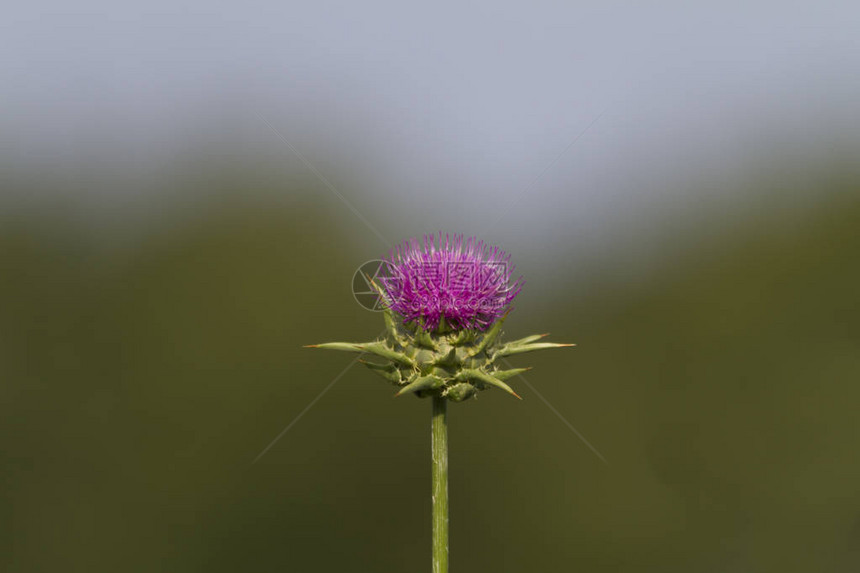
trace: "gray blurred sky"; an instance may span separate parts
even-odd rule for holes
[[[201,145],[283,164],[284,170],[304,167],[265,122],[296,146],[392,241],[403,235],[443,228],[499,236],[495,222],[501,218],[507,232],[535,245],[555,237],[588,242],[609,225],[629,224],[657,201],[664,189],[678,189],[688,177],[711,183],[709,201],[720,194],[721,182],[758,155],[817,159],[856,143],[860,119],[860,7],[856,2],[564,3],[473,3],[406,5],[402,3],[159,2],[144,3],[15,3],[4,9],[0,56],[0,151],[4,163],[36,168],[91,164],[115,171],[157,172],[162,164]],[[113,187],[110,195],[146,193],[146,183]],[[375,241],[356,220],[355,240]],[[603,112],[599,119],[564,155],[558,155]]]

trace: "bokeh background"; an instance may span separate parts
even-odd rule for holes
[[[392,388],[357,366],[328,388],[353,357],[300,348],[321,340],[365,340],[381,330],[381,316],[358,306],[351,293],[353,271],[407,237],[439,230],[479,235],[509,251],[527,283],[507,324],[510,337],[546,331],[579,347],[515,360],[535,367],[527,379],[607,460],[604,464],[537,395],[520,383],[521,403],[493,391],[451,409],[451,565],[455,571],[852,572],[860,569],[860,296],[860,44],[855,3],[468,3],[410,6],[399,3],[146,3],[27,3],[6,7],[0,30],[0,568],[4,571],[422,571],[430,567],[429,402],[391,398]],[[255,464],[255,458],[301,415]]]

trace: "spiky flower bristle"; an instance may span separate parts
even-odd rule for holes
[[[422,327],[429,331],[436,330],[443,319],[453,329],[485,330],[510,310],[512,302],[523,286],[522,277],[512,281],[513,266],[509,255],[499,248],[488,245],[474,237],[466,238],[462,235],[444,235],[440,232],[436,235],[426,235],[422,241],[414,238],[395,247],[386,260],[387,275],[380,276],[379,281],[391,308],[407,321],[421,321]]]

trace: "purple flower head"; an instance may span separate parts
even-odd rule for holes
[[[437,329],[442,319],[451,328],[484,330],[501,317],[511,308],[511,303],[522,288],[522,278],[510,283],[511,274],[514,268],[510,263],[510,256],[498,248],[487,245],[473,237],[465,239],[462,235],[445,236],[441,232],[437,235],[427,235],[422,242],[414,238],[395,248],[386,260],[388,276],[380,279],[390,307],[404,318],[404,322],[421,321],[427,331]]]

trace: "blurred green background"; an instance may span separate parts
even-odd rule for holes
[[[4,571],[419,571],[429,568],[430,534],[429,401],[393,398],[392,388],[362,368],[351,369],[255,465],[251,462],[353,358],[303,349],[301,345],[333,339],[366,339],[381,330],[381,316],[359,307],[349,291],[353,270],[386,249],[354,240],[357,221],[317,180],[262,177],[210,164],[208,178],[188,177],[183,168],[160,175],[170,196],[119,218],[94,215],[101,205],[70,193],[104,177],[99,171],[68,178],[4,175],[4,187],[25,200],[7,205],[0,221],[0,456],[0,568]],[[531,265],[498,228],[490,236],[510,252],[528,282],[508,323],[508,336],[546,331],[579,347],[513,361],[534,366],[527,379],[608,459],[604,465],[533,392],[514,381],[522,402],[493,391],[451,409],[451,560],[455,571],[857,571],[860,567],[860,460],[858,456],[860,237],[860,174],[850,161],[803,165],[804,179],[785,164],[771,163],[735,183],[735,198],[720,209],[693,203],[645,216],[647,231],[583,262],[556,245],[551,264]]]
[[[508,251],[527,282],[505,327],[510,338],[550,331],[554,340],[579,346],[511,360],[534,368],[523,381],[512,382],[522,401],[491,391],[450,409],[451,572],[855,573],[860,570],[860,96],[860,2],[699,2],[354,2],[50,1],[9,3],[0,22],[0,572],[418,572],[430,570],[430,403],[410,397],[393,400],[393,388],[356,366],[331,386],[353,357],[301,347],[329,340],[365,340],[382,331],[382,316],[359,307],[350,290],[355,269],[408,237],[439,231],[475,235]]]

